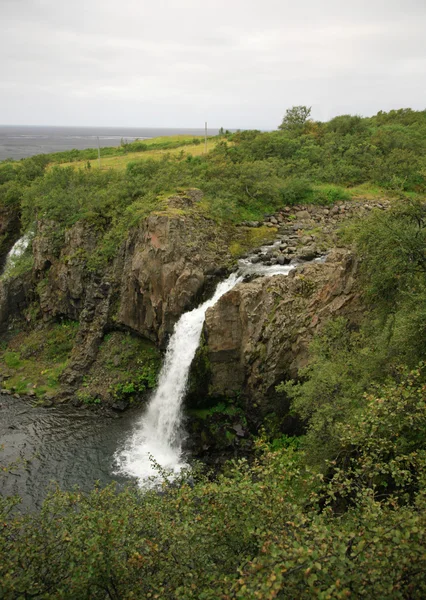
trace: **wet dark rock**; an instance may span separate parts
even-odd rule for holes
[[[303,249],[302,247],[298,253],[299,257],[303,260],[309,261],[314,259],[318,254],[316,248],[314,247],[304,247]]]
[[[121,412],[125,411],[129,406],[129,402],[126,400],[121,400],[116,402],[111,405],[111,408],[116,411]]]
[[[241,424],[237,424],[233,426],[233,430],[235,431],[237,436],[242,437],[246,436],[245,435],[245,432]]]

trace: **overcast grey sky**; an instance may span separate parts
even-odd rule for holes
[[[198,127],[207,119],[211,127],[275,129],[288,107],[301,104],[312,105],[314,118],[325,120],[337,114],[347,113],[368,115],[398,107],[426,108],[426,0],[304,0],[64,0],[0,0],[0,124]]]

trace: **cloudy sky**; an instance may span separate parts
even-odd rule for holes
[[[206,119],[212,127],[271,129],[277,127],[287,107],[302,104],[312,106],[313,117],[322,120],[344,113],[368,115],[398,107],[426,108],[426,0],[303,0],[96,0],[0,0],[0,124],[145,126],[160,127],[200,127]]]

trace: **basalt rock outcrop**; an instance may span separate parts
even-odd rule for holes
[[[128,238],[124,252],[117,323],[127,327],[154,341],[163,345],[181,314],[195,305],[203,294],[209,294],[221,273],[221,269],[230,262],[228,232],[219,229],[213,222],[200,216],[184,216],[178,214],[171,218],[169,214],[157,214],[148,217],[142,226]]]
[[[0,207],[0,273],[5,263],[7,254],[19,236],[20,226],[20,216],[15,207],[4,207]]]
[[[163,212],[150,214],[138,227],[130,231],[127,239],[119,250],[113,263],[96,272],[87,268],[87,258],[95,252],[100,233],[94,228],[80,222],[67,231],[59,251],[52,247],[52,241],[55,237],[54,225],[50,223],[40,223],[33,243],[34,265],[33,273],[38,285],[41,311],[45,319],[60,316],[87,322],[88,316],[95,314],[94,298],[104,298],[104,288],[109,288],[111,311],[105,311],[104,325],[126,327],[162,345],[181,314],[195,304],[201,295],[211,287],[225,265],[229,263],[229,233],[195,211],[185,213],[180,207],[191,208],[199,199],[200,191],[194,190],[170,199],[168,209]]]
[[[31,274],[28,273],[23,276],[12,278],[6,282],[0,281],[0,332],[6,327],[8,322],[15,317],[22,314],[22,312],[28,305],[29,299],[32,295],[32,287]]]
[[[323,263],[308,263],[298,268],[287,276],[279,275],[267,278],[259,278],[247,283],[240,284],[221,298],[216,305],[207,311],[204,330],[205,348],[210,370],[210,395],[230,397],[243,394],[252,401],[263,405],[264,410],[268,410],[268,398],[273,397],[276,384],[284,379],[296,377],[299,369],[307,363],[309,343],[314,335],[330,317],[345,316],[355,323],[360,318],[362,309],[356,283],[357,260],[348,249],[334,249]]]
[[[38,222],[37,227],[37,232],[32,244],[34,260],[33,274],[40,300],[40,308],[44,320],[59,317],[65,317],[75,320],[79,320],[84,307],[89,288],[93,286],[96,276],[87,269],[87,258],[95,249],[99,234],[96,229],[79,222],[65,232],[62,239],[57,227],[53,222]]]

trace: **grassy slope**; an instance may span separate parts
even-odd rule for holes
[[[136,160],[152,158],[153,159],[160,159],[166,154],[176,155],[182,152],[186,155],[199,156],[205,154],[205,144],[187,144],[192,138],[199,139],[197,136],[192,136],[183,135],[179,136],[165,136],[143,141],[149,146],[170,142],[182,142],[182,146],[174,148],[154,149],[141,152],[129,152],[125,154],[121,153],[118,147],[116,155],[103,157],[101,149],[101,169],[106,170],[111,168],[117,170],[124,170],[129,162]],[[76,168],[85,168],[89,162],[92,168],[99,168],[99,162],[97,158],[92,160],[84,160],[62,163],[61,166],[72,166]],[[207,141],[207,150],[208,152],[214,148],[218,142],[218,138],[209,138]]]
[[[153,146],[162,144],[182,142],[182,146],[174,148],[165,148],[161,149],[157,148],[142,152],[128,152],[124,154],[118,146],[116,155],[111,155],[113,148],[108,148],[108,156],[102,157],[102,148],[101,151],[101,170],[104,171],[111,169],[121,171],[125,170],[128,164],[133,161],[151,158],[155,160],[159,160],[166,155],[177,155],[183,152],[184,155],[201,156],[205,153],[205,144],[187,144],[193,139],[200,139],[199,136],[187,135],[176,135],[172,136],[162,136],[145,140],[142,141],[149,146]],[[354,198],[361,197],[372,200],[380,198],[389,197],[388,192],[378,185],[368,183],[351,188],[345,188]],[[69,162],[61,162],[59,166],[66,167],[71,166],[77,169],[86,168],[89,162],[91,167],[98,170],[99,166],[98,158],[90,160],[82,159]],[[210,137],[207,141],[207,153],[215,148],[220,139],[216,137]],[[329,187],[329,184],[319,184],[313,187],[319,190]],[[51,166],[58,163],[52,161]],[[232,142],[227,141],[228,145],[232,145]]]

